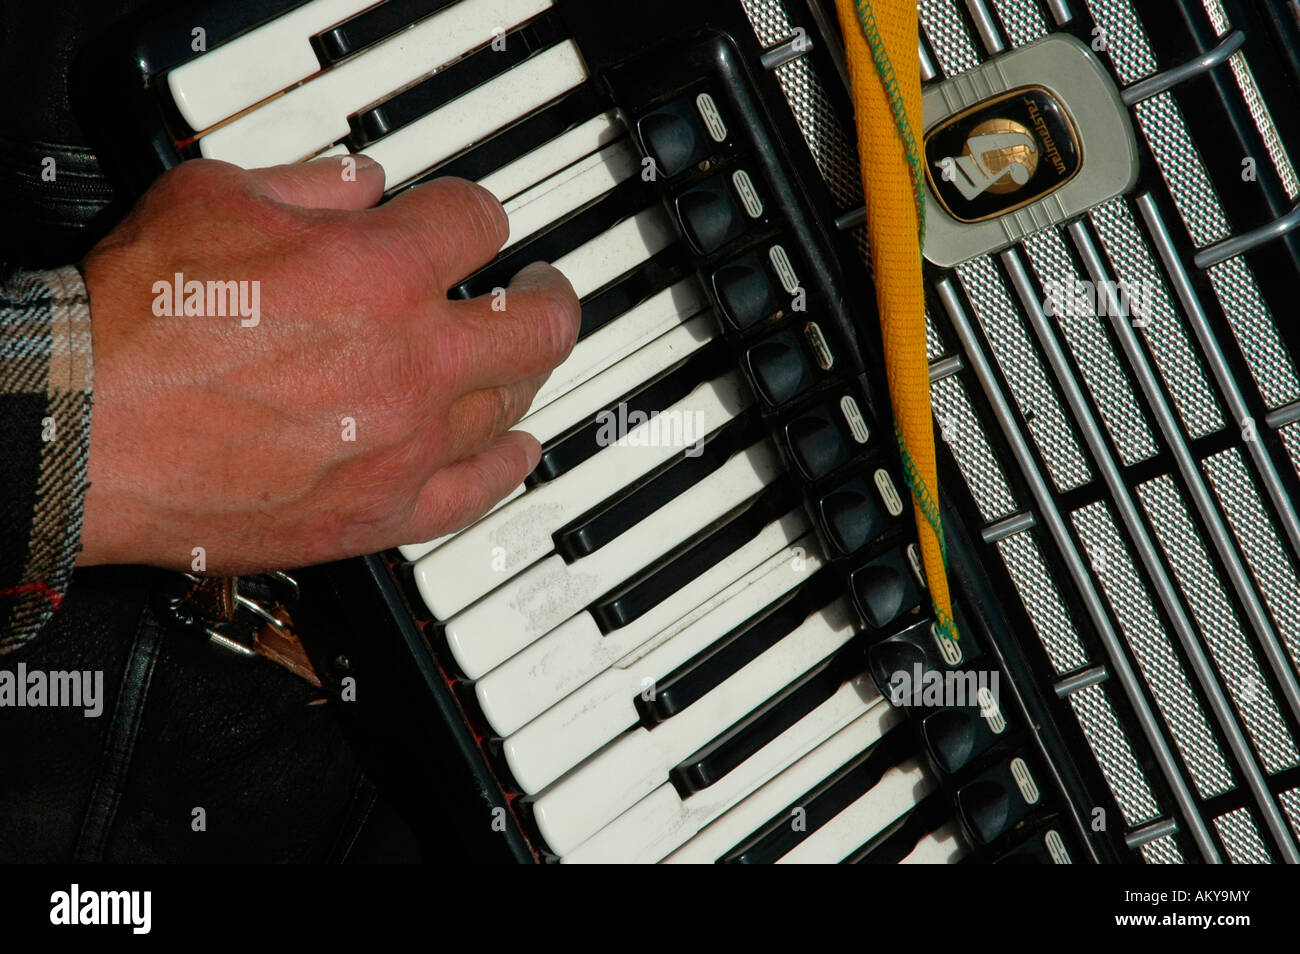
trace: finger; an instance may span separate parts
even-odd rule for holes
[[[442,468],[422,487],[410,527],[403,534],[404,539],[428,540],[461,529],[478,519],[522,482],[540,460],[541,448],[536,440],[523,432],[511,431],[500,436],[481,452]]]
[[[250,170],[257,190],[281,202],[298,207],[357,211],[374,207],[382,197],[385,183],[383,167],[364,154],[316,159],[308,162]]]
[[[424,255],[440,289],[444,292],[493,259],[508,237],[508,218],[499,201],[487,190],[467,180],[445,177],[401,192],[374,213],[375,221],[401,228],[412,237]]]
[[[468,302],[452,302],[453,319],[462,337],[461,352],[464,357],[457,383],[466,392],[529,377],[548,374],[567,357],[576,342],[581,320],[581,306],[568,280],[555,268],[544,263],[533,263],[519,272],[502,294],[482,296]]]
[[[446,436],[441,448],[442,460],[452,462],[471,456],[518,423],[526,414],[538,390],[545,379],[541,376],[533,376],[519,381],[470,393],[457,400],[449,410]]]

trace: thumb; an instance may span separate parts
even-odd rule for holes
[[[382,197],[385,181],[384,169],[374,160],[364,154],[326,157],[302,163],[269,167],[250,171],[260,191],[281,202],[298,207],[357,211],[374,207]]]

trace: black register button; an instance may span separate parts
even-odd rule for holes
[[[732,193],[726,177],[718,176],[678,196],[676,206],[684,231],[697,252],[706,255],[715,251],[739,235],[745,227],[746,216]]]
[[[712,148],[712,143],[700,120],[693,97],[687,97],[670,103],[642,117],[638,124],[639,133],[646,150],[655,163],[659,174],[670,179],[708,157]]]
[[[827,493],[818,503],[819,514],[825,531],[832,544],[844,555],[852,554],[882,533],[887,525],[887,517],[874,484],[862,478],[856,478]]]
[[[812,379],[812,371],[796,337],[791,332],[781,332],[754,345],[747,354],[747,363],[756,386],[765,400],[773,406],[779,406],[794,397],[808,387]]]
[[[920,600],[919,591],[913,579],[910,564],[901,548],[885,554],[853,572],[850,577],[850,589],[861,614],[873,628],[880,629],[901,615],[917,606]]]
[[[752,252],[722,267],[713,276],[714,288],[723,308],[724,315],[733,326],[740,330],[744,330],[775,313],[780,307],[773,284],[766,267],[765,257],[756,252]]]

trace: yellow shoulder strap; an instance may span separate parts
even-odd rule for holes
[[[945,546],[936,495],[937,473],[930,399],[921,262],[924,227],[923,169],[919,143],[921,102],[916,0],[836,0],[851,79],[872,260],[895,428],[905,476],[912,494],[922,557],[937,622],[946,633],[956,639],[946,573]]]

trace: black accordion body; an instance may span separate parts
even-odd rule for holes
[[[1196,863],[1300,861],[1300,397],[1294,291],[1300,270],[1296,111],[1300,40],[1295,5],[1223,0],[918,0],[927,194],[925,329],[957,642],[934,627],[886,386],[842,36],[831,4],[812,0],[310,0],[265,0],[228,9],[185,5],[129,26],[106,50],[96,94],[116,132],[105,161],[139,186],[184,159],[207,155],[252,167],[360,152],[383,163],[392,192],[444,174],[475,180],[499,195],[512,219],[507,247],[452,294],[485,295],[534,259],[555,262],[583,300],[581,340],[520,424],[543,443],[543,459],[525,485],[477,523],[447,538],[303,572],[299,628],[358,689],[349,711],[382,785],[439,852],[524,861]]]

